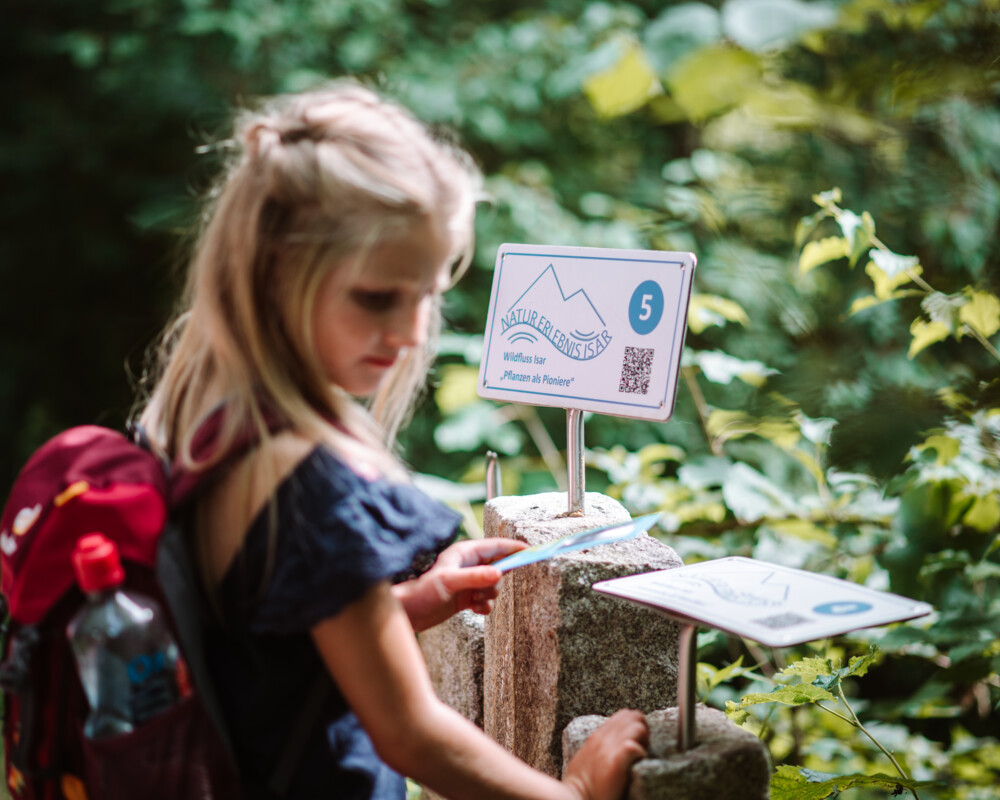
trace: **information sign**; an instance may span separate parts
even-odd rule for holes
[[[674,405],[691,288],[696,259],[692,253],[512,244],[503,244],[498,251],[480,369],[479,394],[490,399],[595,412],[619,416],[663,421],[670,417]]]
[[[686,623],[713,627],[772,646],[789,646],[865,628],[920,617],[933,612],[932,606],[890,593],[878,591],[840,579],[743,557],[731,557],[595,583],[592,587],[597,591],[631,600],[663,611]]]

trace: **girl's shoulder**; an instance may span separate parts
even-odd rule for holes
[[[428,563],[453,540],[462,517],[409,484],[364,478],[335,450],[319,443],[307,451],[273,490],[274,506],[265,506],[250,523],[217,581],[229,606],[246,609],[254,632],[283,634],[306,630],[339,612],[380,581],[401,579]],[[251,600],[245,587],[267,586],[262,595]]]
[[[213,584],[219,582],[242,545],[246,532],[282,485],[296,472],[304,468],[318,448],[316,443],[293,431],[286,430],[269,437],[250,451],[227,471],[205,494],[198,503],[196,525],[199,539],[204,545],[204,559],[207,573]]]

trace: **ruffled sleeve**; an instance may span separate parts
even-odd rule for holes
[[[415,561],[440,551],[454,538],[461,516],[411,486],[362,479],[327,449],[317,448],[278,489],[278,520],[275,557],[269,580],[265,577],[263,593],[247,608],[251,631],[260,634],[287,634],[306,631],[322,620],[334,616],[363,595],[374,584],[410,570]],[[246,588],[262,584],[247,577],[265,575],[270,524],[266,507],[246,536],[242,571],[239,558],[224,581],[224,592],[232,598],[230,581],[239,580]],[[243,581],[234,573],[244,571]],[[246,600],[248,592],[237,592]]]

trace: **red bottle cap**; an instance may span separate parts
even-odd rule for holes
[[[84,592],[95,592],[120,585],[124,579],[124,571],[121,565],[117,546],[101,533],[92,533],[80,538],[75,547],[72,558],[78,584]]]

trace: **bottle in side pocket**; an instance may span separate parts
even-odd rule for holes
[[[121,589],[124,573],[116,545],[102,534],[94,533],[80,538],[73,553],[73,564],[78,584],[86,596],[86,603],[67,625],[67,632],[83,688],[91,709],[84,726],[84,734],[93,741],[124,734],[168,709],[189,692],[184,664],[158,604],[152,599],[134,591]]]

